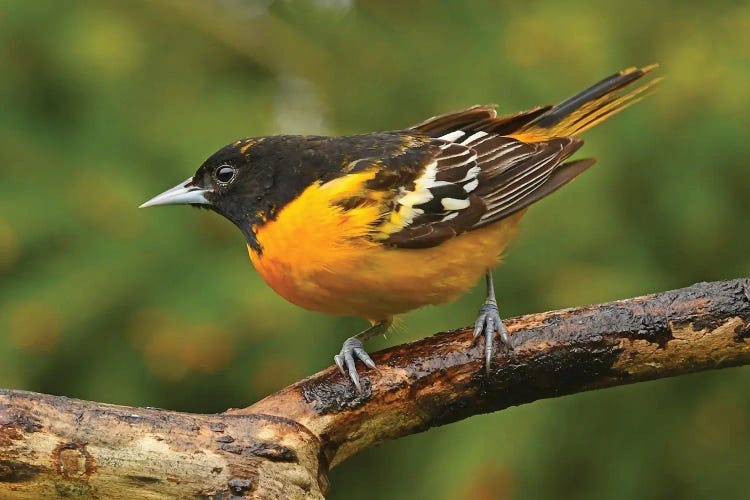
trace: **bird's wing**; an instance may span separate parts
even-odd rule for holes
[[[431,135],[429,148],[422,147],[420,169],[410,169],[409,175],[400,177],[398,186],[389,186],[393,193],[390,210],[375,229],[374,237],[386,244],[406,248],[423,248],[435,246],[457,235],[502,219],[524,208],[555,190],[594,163],[592,159],[560,165],[582,145],[581,139],[570,137],[553,138],[536,142],[524,142],[492,130],[504,131],[534,119],[543,108],[500,118],[494,117],[494,107],[476,106],[463,111],[430,119],[412,128],[408,132]],[[385,161],[381,175],[393,179],[402,168],[391,168]]]
[[[494,106],[477,106],[429,119],[402,132],[394,155],[387,155],[380,160],[378,176],[399,182],[388,186],[388,197],[380,197],[386,210],[374,226],[374,238],[394,246],[420,248],[435,246],[458,234],[485,226],[516,213],[554,191],[594,164],[593,158],[564,163],[584,142],[576,136],[638,101],[650,92],[659,79],[654,79],[631,90],[625,90],[657,67],[653,65],[640,68],[628,68],[602,80],[555,106],[545,106],[502,117],[497,116]]]

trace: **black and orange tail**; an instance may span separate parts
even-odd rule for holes
[[[525,124],[511,135],[525,141],[537,141],[555,137],[576,136],[651,94],[646,92],[659,82],[661,78],[654,79],[626,93],[619,92],[655,69],[657,64],[640,68],[631,67],[604,79],[579,93],[552,107]]]

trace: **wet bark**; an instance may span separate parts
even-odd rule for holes
[[[513,349],[498,349],[487,375],[482,362],[483,343],[472,344],[469,328],[440,333],[414,343],[401,345],[373,354],[380,371],[362,373],[364,393],[358,395],[334,367],[292,385],[248,407],[213,415],[188,414],[148,408],[129,408],[20,391],[0,390],[0,498],[56,498],[63,495],[93,498],[321,498],[327,490],[327,471],[353,454],[385,440],[419,432],[475,415],[550,397],[682,374],[750,363],[750,279],[699,284],[679,290],[598,305],[529,315],[505,321],[512,335]]]

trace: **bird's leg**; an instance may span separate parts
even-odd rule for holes
[[[344,342],[340,353],[334,356],[334,360],[339,369],[344,376],[348,375],[354,384],[358,392],[362,394],[362,389],[359,376],[355,364],[355,357],[362,361],[366,366],[372,369],[376,368],[375,364],[364,348],[363,342],[373,336],[383,333],[389,328],[392,323],[392,318],[374,324],[369,328],[354,336],[349,338]]]
[[[495,330],[499,333],[501,341],[508,346],[511,347],[509,335],[500,317],[495,296],[494,289],[493,279],[491,271],[487,271],[486,276],[486,289],[487,287],[486,299],[480,310],[479,314],[476,320],[473,336],[475,341],[483,332],[486,339],[485,348],[485,368],[489,373],[490,361],[492,356],[493,346],[493,339]]]

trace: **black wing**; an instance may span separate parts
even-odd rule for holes
[[[533,120],[550,108],[538,108],[507,117],[496,118],[494,108],[487,106],[476,106],[463,111],[433,118],[414,127],[409,131],[433,137],[431,146],[424,161],[420,174],[401,190],[394,202],[390,217],[380,229],[379,237],[384,243],[407,248],[423,248],[435,246],[454,236],[500,220],[526,207],[562,186],[595,162],[591,159],[561,164],[582,145],[582,140],[572,137],[552,138],[544,141],[527,143],[505,135]]]

